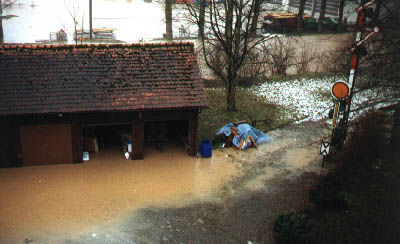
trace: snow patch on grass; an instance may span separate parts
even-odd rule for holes
[[[312,79],[305,78],[281,82],[266,82],[259,86],[250,89],[254,94],[265,99],[270,103],[281,105],[286,109],[290,118],[298,122],[307,121],[315,121],[327,118],[329,110],[333,108],[334,103],[332,97],[329,95],[332,84],[335,82],[333,77],[324,77],[326,78]],[[385,92],[377,91],[367,90],[354,95],[352,101],[352,109],[362,108],[368,102],[383,100]],[[379,103],[372,105],[376,108],[391,105],[388,103]],[[349,114],[351,120],[366,109],[361,109],[359,112]]]

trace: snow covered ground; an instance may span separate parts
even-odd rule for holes
[[[330,93],[331,85],[336,82],[333,77],[324,77],[326,78],[310,79],[304,78],[282,82],[264,83],[261,85],[251,88],[250,91],[256,95],[265,98],[268,102],[280,105],[287,109],[290,117],[298,122],[307,121],[315,121],[327,118],[329,110],[333,108],[334,103]],[[366,102],[368,102],[380,100],[384,96],[385,92],[373,92],[369,90],[367,91],[358,93],[353,97],[352,104],[352,109],[360,108]],[[354,118],[366,109],[361,109],[361,110],[350,115],[350,119]],[[390,105],[390,103],[378,103],[375,107],[377,108]]]

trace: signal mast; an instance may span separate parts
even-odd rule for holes
[[[377,0],[372,0],[354,9],[358,14],[356,23],[354,45],[350,50],[352,55],[351,68],[349,74],[348,82],[340,81],[333,84],[331,90],[332,97],[334,98],[335,103],[333,111],[330,115],[332,118],[332,131],[330,141],[321,140],[320,154],[323,155],[323,159],[322,168],[324,165],[324,161],[331,158],[335,151],[342,146],[346,138],[347,132],[348,122],[350,111],[352,98],[353,96],[358,65],[360,58],[368,53],[367,49],[362,45],[368,40],[380,32],[380,28],[376,26],[371,29],[370,32],[363,37],[364,28],[367,18],[372,18],[374,11],[373,6]]]

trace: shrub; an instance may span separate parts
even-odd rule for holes
[[[305,213],[297,213],[293,210],[289,210],[278,216],[274,224],[274,229],[276,233],[276,244],[291,244],[293,243],[300,244],[310,243],[308,239],[308,235],[311,229],[311,223],[306,217]]]
[[[309,191],[310,200],[320,208],[329,208],[344,209],[349,207],[351,203],[350,197],[346,194],[342,192],[344,177],[337,173],[331,173],[324,177],[321,181],[319,185],[314,189]]]
[[[385,150],[387,142],[385,125],[387,124],[387,117],[383,112],[375,111],[364,113],[364,114],[357,119],[349,132],[348,139],[339,153],[338,158],[345,168],[346,170],[355,171],[364,170],[362,169],[368,170],[375,161],[382,156]]]

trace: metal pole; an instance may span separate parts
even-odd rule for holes
[[[366,16],[365,12],[367,8],[374,4],[376,0],[372,0],[367,3],[363,0],[362,5],[355,9],[357,13],[358,13],[354,41],[354,47],[351,49],[352,53],[351,69],[350,69],[348,82],[350,86],[349,97],[345,100],[346,102],[345,109],[342,115],[337,117],[335,116],[333,119],[333,128],[330,141],[330,145],[331,147],[328,154],[331,158],[333,152],[342,145],[345,139],[347,132],[348,121],[351,108],[351,103],[354,92],[355,87],[355,83],[357,72],[359,60],[361,53],[357,52],[357,48],[361,48],[361,44],[379,32],[379,28],[373,28],[372,32],[367,35],[363,38],[364,24],[364,20]],[[338,103],[336,103],[334,112],[337,114]],[[335,123],[338,117],[342,117],[339,119],[339,123]]]
[[[351,67],[350,71],[348,83],[351,85],[348,104],[346,104],[345,111],[343,115],[343,118],[345,123],[346,131],[347,129],[347,125],[349,117],[351,105],[351,103],[354,91],[358,65],[359,61],[359,57],[353,50]],[[356,28],[355,31],[354,46],[355,46],[362,41],[363,30],[364,28],[365,9],[375,3],[375,0],[372,0],[367,3],[363,0],[361,6],[356,9],[357,13],[358,13],[357,18]]]
[[[3,9],[2,9],[3,7],[2,0],[0,0],[0,44],[4,43],[4,34],[2,24],[2,22],[3,18],[2,20]]]
[[[89,0],[89,28],[90,36],[90,40],[92,40],[92,0]]]

